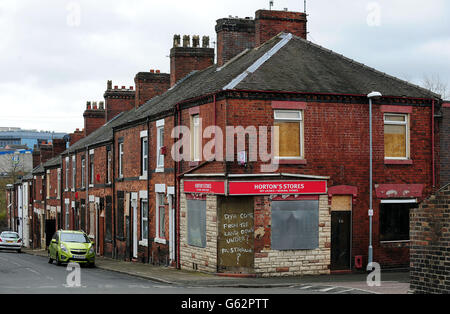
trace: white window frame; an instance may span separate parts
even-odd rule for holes
[[[89,168],[88,166],[89,172],[89,187],[94,187],[95,181],[95,173],[94,154],[94,150],[91,150],[89,153]]]
[[[141,239],[139,243],[139,244],[143,246],[147,246],[148,244],[148,233],[146,238],[145,236],[144,238],[143,231],[143,227],[146,223],[147,225],[147,233],[149,232],[148,223],[149,219],[148,219],[149,214],[148,199],[146,198],[141,198],[140,201],[141,229],[141,235],[140,233]],[[143,211],[144,213],[144,208],[143,204],[146,203],[147,205],[147,217],[145,220],[144,218]]]
[[[158,185],[159,184],[155,185],[156,205],[156,225],[155,232],[156,230],[155,241],[157,243],[164,244],[168,243],[166,239],[160,238],[160,214],[159,216],[160,210],[160,197],[164,198],[166,193],[164,184]],[[165,209],[165,204],[164,206],[164,211]]]
[[[283,110],[279,109],[281,110],[274,110],[274,123],[279,122],[277,121],[284,122],[298,122],[299,124],[299,128],[300,132],[299,136],[300,140],[300,156],[291,157],[275,156],[275,159],[282,160],[303,160],[304,158],[304,138],[303,117],[303,110]],[[285,118],[277,116],[281,113],[298,113],[298,118]]]
[[[82,157],[81,155],[81,188],[85,188],[86,187],[85,180],[86,175],[85,171],[86,167],[86,158],[84,154]]]
[[[67,192],[69,189],[69,167],[70,169],[69,161],[69,157],[66,157],[65,160],[65,191]]]
[[[193,114],[195,115],[191,115],[191,130],[192,128],[190,140],[191,141],[190,145],[191,153],[190,152],[191,161],[196,162],[200,161],[201,159],[201,122],[200,115],[198,114]]]
[[[74,192],[76,188],[76,155],[72,156],[72,191]]]
[[[385,124],[392,125],[397,125],[406,126],[406,138],[405,142],[406,148],[406,157],[390,157],[384,156],[384,159],[389,160],[409,160],[410,158],[410,132],[409,128],[410,128],[409,118],[409,114],[403,113],[390,113],[386,112],[383,117],[384,123],[383,127]],[[386,120],[387,116],[400,116],[405,117],[405,121],[394,121]]]
[[[118,144],[119,148],[119,156],[118,161],[119,165],[118,169],[119,173],[119,178],[123,178],[123,154],[124,156],[123,147],[124,143],[122,142]]]
[[[107,183],[110,184],[112,183],[112,160],[113,162],[112,154],[112,150],[107,150],[107,157],[106,155],[107,161]]]
[[[61,168],[57,168],[57,199],[60,199],[61,197]]]
[[[140,135],[141,141],[141,175],[140,180],[144,180],[148,178],[148,157],[149,147],[148,132],[146,131],[142,131]],[[146,147],[147,149],[145,151],[145,147],[144,143],[146,143]]]
[[[157,152],[156,157],[157,155],[156,164],[156,172],[163,172],[164,170],[164,155],[161,154],[161,147],[164,147],[164,119],[157,121],[156,125],[157,131]],[[162,144],[161,141],[161,131],[163,133]]]

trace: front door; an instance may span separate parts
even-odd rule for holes
[[[351,204],[352,196],[334,196],[332,199],[331,228],[331,270],[351,270],[351,221],[352,217]]]
[[[218,201],[218,271],[226,273],[249,273],[253,272],[254,260],[254,232],[253,228],[254,224],[254,201],[253,197],[221,197]]]
[[[133,233],[133,258],[137,258],[138,256],[138,215],[137,202],[138,194],[136,193],[131,193],[131,204],[133,220],[133,227],[132,225]]]

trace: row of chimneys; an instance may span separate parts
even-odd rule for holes
[[[37,167],[40,164],[44,163],[52,158],[57,156],[66,150],[66,139],[53,139],[52,142],[48,142],[44,141],[35,145],[33,151],[32,155],[33,169]]]
[[[170,51],[170,74],[165,74],[153,69],[148,72],[138,73],[135,78],[136,91],[131,85],[128,90],[124,85],[120,90],[117,85],[112,88],[112,81],[107,81],[107,90],[104,95],[107,107],[100,101],[99,110],[105,109],[105,113],[95,112],[97,103],[93,102],[92,107],[89,101],[84,114],[85,121],[84,136],[88,136],[93,131],[120,113],[140,106],[154,97],[162,94],[192,72],[202,70],[214,64],[215,55],[214,48],[210,48],[210,39],[207,35],[202,37],[202,42],[200,48],[200,36],[196,35],[192,36],[192,45],[190,35],[184,35],[181,43],[181,35],[173,35],[173,46]],[[307,33],[307,17],[305,13],[297,12],[266,10],[260,10],[255,13],[255,19],[249,18],[238,18],[230,17],[217,20],[216,26],[217,40],[217,65],[221,66],[246,49],[251,49],[260,45],[281,32],[287,32],[306,39]],[[71,138],[75,140],[79,135],[72,133]]]

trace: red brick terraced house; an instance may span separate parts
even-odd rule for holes
[[[218,53],[216,65],[208,38],[194,38],[175,36],[171,54],[171,73],[147,72],[135,75],[136,88],[113,87],[109,80],[105,97],[105,106],[88,103],[85,114],[85,136],[61,154],[61,228],[85,230],[96,241],[98,254],[126,260],[136,260],[214,273],[265,276],[320,274],[363,268],[367,263],[370,240],[369,223],[369,93],[376,91],[383,96],[373,100],[373,217],[372,227],[373,261],[387,267],[407,266],[409,262],[409,211],[434,192],[440,181],[440,132],[442,121],[436,117],[443,104],[440,96],[330,51],[307,40],[306,15],[297,12],[259,10],[253,19],[219,19],[216,24]],[[38,183],[43,168],[34,174],[35,208],[36,201],[45,202],[45,178]],[[44,191],[44,196],[35,194],[40,186]],[[183,159],[173,158],[180,153]]]

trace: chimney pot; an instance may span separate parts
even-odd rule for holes
[[[199,47],[200,45],[200,37],[198,35],[194,35],[196,36],[193,36],[192,42],[192,46],[195,48]]]
[[[184,35],[183,38],[183,47],[190,47],[190,36],[188,35]]]
[[[129,89],[131,90],[134,90],[134,87],[132,86],[131,85]]]
[[[97,110],[97,102],[93,102],[93,110]]]
[[[154,73],[155,71],[156,70],[152,69],[151,68],[150,73]]]
[[[122,89],[126,89],[126,86],[122,86]]]
[[[99,104],[99,108],[100,110],[104,110],[104,101],[100,101]]]
[[[107,83],[107,89],[110,90],[112,89],[112,80],[108,80]]]
[[[87,101],[86,109],[89,110],[91,109],[91,102],[89,101]]]
[[[114,89],[117,90],[118,88],[118,86],[114,86]]]
[[[210,43],[210,39],[209,36],[203,36],[202,39],[202,47],[205,48],[209,48]]]
[[[159,75],[160,71],[161,70],[156,70],[156,74],[157,72]]]
[[[174,35],[173,42],[173,47],[179,47],[180,45],[181,40],[180,37],[181,39],[180,35]]]

